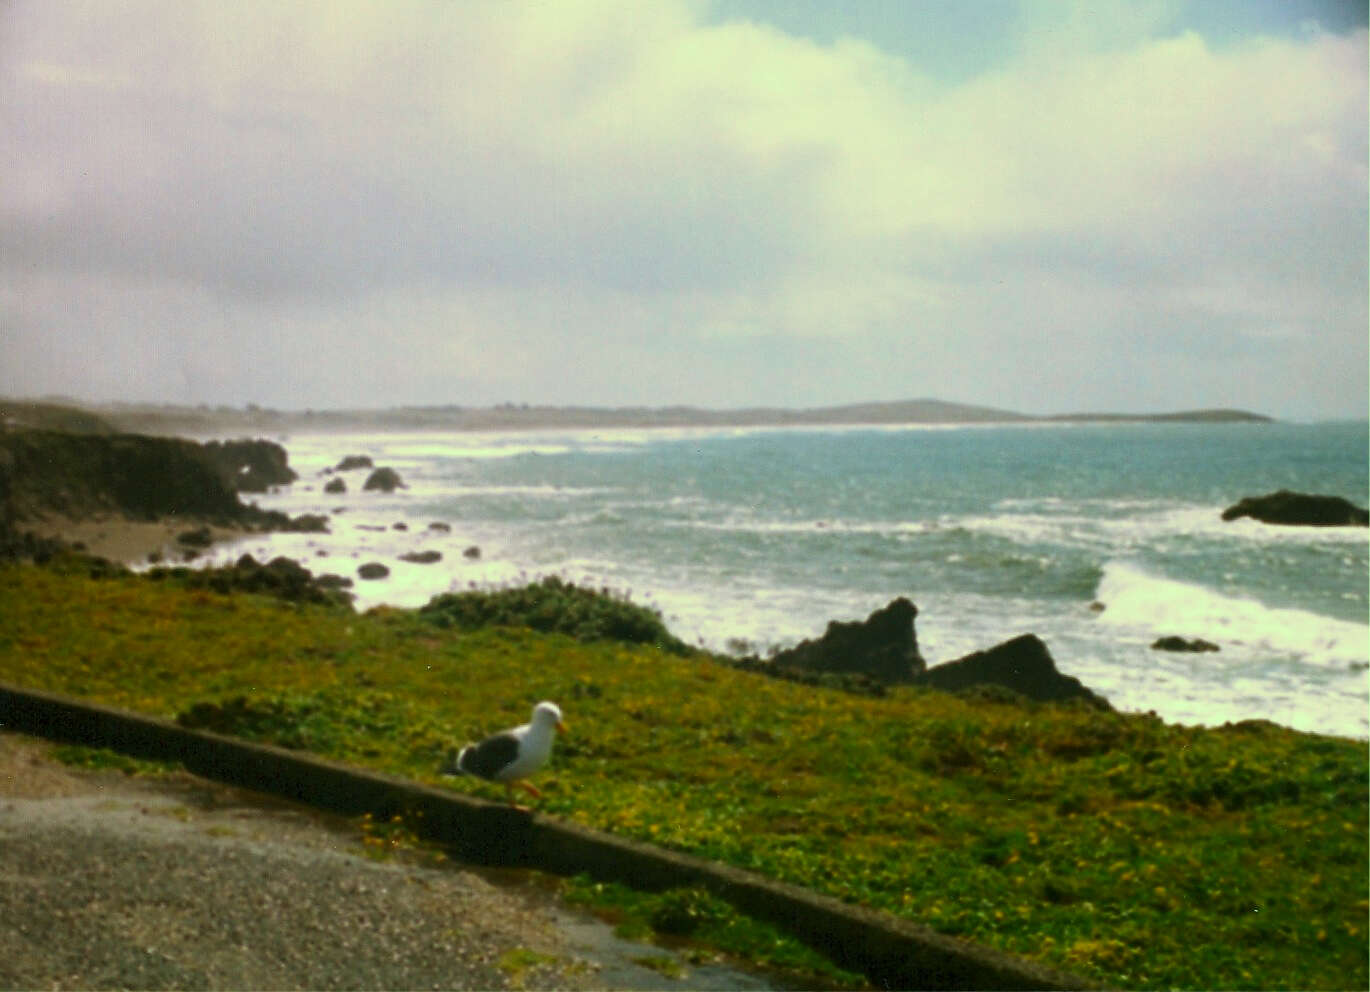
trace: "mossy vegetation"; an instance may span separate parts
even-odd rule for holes
[[[1367,755],[1365,742],[1302,734],[1260,722],[1208,730],[1167,724],[1153,717],[896,688],[881,698],[829,691],[743,672],[700,653],[640,643],[463,622],[442,626],[420,612],[378,608],[362,616],[322,606],[117,575],[100,579],[25,565],[0,568],[0,679],[237,733],[497,799],[503,790],[471,779],[441,779],[437,773],[447,749],[525,719],[532,702],[557,699],[572,727],[540,777],[543,811],[597,828],[721,860],[1126,988],[1347,988],[1367,985]],[[673,926],[712,927],[718,906],[681,894],[646,912]]]
[[[70,767],[94,771],[116,770],[130,776],[160,777],[173,774],[182,768],[178,763],[139,759],[105,748],[94,748],[77,745],[60,745],[53,748],[52,757]]]
[[[476,590],[438,595],[418,611],[420,615],[440,627],[454,626],[468,630],[491,626],[526,627],[540,632],[565,634],[581,641],[613,640],[633,644],[654,645],[674,654],[687,654],[691,649],[667,630],[659,613],[632,603],[625,597],[608,589],[594,590],[580,587],[550,575],[538,582],[495,590]]]

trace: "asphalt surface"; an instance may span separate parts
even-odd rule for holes
[[[150,777],[71,769],[52,759],[50,744],[7,732],[0,735],[0,988],[267,989],[770,988],[765,978],[712,962],[694,962],[663,948],[618,940],[604,923],[563,906],[553,894],[522,875],[498,877],[439,862],[431,854],[400,852],[375,859],[359,824],[184,774]]]

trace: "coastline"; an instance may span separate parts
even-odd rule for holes
[[[1272,423],[1272,417],[1244,410],[1213,408],[1153,413],[1085,412],[1044,415],[923,398],[889,402],[868,402],[816,408],[755,407],[716,409],[687,406],[633,407],[552,406],[508,403],[493,407],[427,406],[309,410],[211,408],[148,404],[104,404],[90,409],[114,428],[142,433],[208,436],[230,433],[283,436],[293,433],[346,433],[376,431],[473,431],[588,429],[837,427],[842,426],[945,426],[1084,423]]]
[[[659,446],[639,436],[606,438],[596,433],[532,444],[504,435],[480,442],[407,435],[300,435],[287,441],[299,481],[272,487],[242,513],[204,514],[193,497],[171,504],[175,514],[152,522],[74,471],[46,486],[34,480],[43,463],[16,477],[29,517],[19,528],[82,545],[85,553],[143,571],[153,564],[232,569],[245,552],[262,565],[279,557],[346,590],[357,613],[381,606],[417,610],[439,593],[519,585],[551,577],[588,587],[616,589],[659,611],[676,637],[724,655],[765,654],[819,635],[823,622],[858,620],[910,589],[920,606],[919,644],[932,663],[959,659],[1030,632],[1044,640],[1063,669],[1126,711],[1155,710],[1168,720],[1208,726],[1257,717],[1314,732],[1366,737],[1365,711],[1345,702],[1363,697],[1364,617],[1356,626],[1289,603],[1267,608],[1167,566],[1127,561],[1126,549],[1184,533],[1236,559],[1340,548],[1338,533],[1222,522],[1218,509],[1159,500],[1119,503],[1009,501],[1003,508],[942,493],[937,515],[893,502],[873,517],[859,506],[846,518],[821,505],[797,516],[784,506],[754,511],[725,494],[712,502],[669,480],[644,493],[628,464],[691,470],[701,449],[742,470],[764,445],[804,453],[805,438],[696,440]],[[1052,440],[974,432],[911,436],[874,433],[816,441],[808,447],[829,455],[858,443],[880,452],[1023,449],[1055,451]],[[393,492],[365,492],[363,470],[339,471],[340,457],[357,451],[402,471],[405,482]],[[664,559],[615,545],[610,522],[648,518]],[[773,548],[808,548],[788,555],[783,576],[733,553],[738,539]],[[1204,636],[1222,650],[1202,660],[1151,650],[1158,637]],[[866,553],[891,564],[867,582],[864,567],[840,576]],[[148,493],[172,491],[171,472],[143,471]],[[929,564],[896,564],[903,544],[918,546]],[[210,544],[184,547],[177,537],[204,528]],[[1363,538],[1340,553],[1352,566],[1364,547]],[[1242,690],[1230,689],[1224,673],[1240,673]],[[316,528],[274,525],[309,517]],[[347,483],[336,493],[320,487],[323,479]],[[668,567],[707,559],[718,567]],[[666,461],[622,457],[660,452]],[[1048,596],[1030,595],[1046,579]],[[95,468],[99,459],[67,459]],[[608,543],[586,543],[593,532]]]
[[[61,541],[76,550],[129,567],[139,567],[151,564],[178,564],[195,559],[209,547],[222,545],[259,535],[259,531],[244,527],[232,527],[192,518],[164,517],[154,521],[133,520],[116,514],[100,513],[81,518],[53,515],[19,521],[17,531],[32,533],[41,538]],[[177,538],[191,531],[207,531],[208,543],[185,544]]]

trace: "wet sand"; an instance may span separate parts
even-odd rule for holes
[[[180,535],[207,527],[213,544],[252,537],[256,532],[248,529],[217,526],[199,521],[166,518],[156,521],[135,521],[115,515],[101,515],[83,519],[54,516],[20,521],[18,529],[81,546],[91,554],[131,566],[160,562],[166,564],[182,563],[196,556],[203,548],[179,542]]]

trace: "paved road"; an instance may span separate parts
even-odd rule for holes
[[[766,988],[763,978],[714,964],[694,965],[665,949],[618,940],[604,924],[567,908],[523,875],[485,875],[416,855],[368,859],[357,824],[180,773],[164,778],[131,777],[115,771],[77,771],[53,761],[47,743],[0,732],[0,988],[386,989],[457,988]]]

